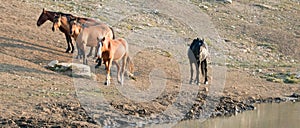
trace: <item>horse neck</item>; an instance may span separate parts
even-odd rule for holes
[[[79,33],[75,33],[75,35],[76,37],[74,38],[77,38],[79,34],[83,31],[83,26],[81,24],[77,24],[78,30],[79,28]]]
[[[112,39],[111,41],[108,37],[108,39],[105,39],[109,41],[105,41],[107,42],[103,44],[104,49],[109,50],[110,49],[109,46],[110,45],[111,47],[112,43],[111,45],[112,41]]]
[[[54,22],[54,17],[57,13],[58,15],[58,12],[46,11],[46,13],[48,20],[51,20],[49,21]]]

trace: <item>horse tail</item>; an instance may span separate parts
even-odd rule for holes
[[[115,39],[115,35],[114,31],[112,27],[108,27],[111,29],[113,35],[112,39]]]
[[[133,73],[134,71],[134,66],[133,62],[132,62],[130,57],[128,56],[126,61],[127,61],[128,66],[127,64],[129,72],[127,72],[130,78],[131,78],[135,80],[137,79],[135,78]]]

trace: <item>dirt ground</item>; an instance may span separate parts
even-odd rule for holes
[[[281,3],[270,1],[262,3],[257,1],[248,2],[240,1],[229,5],[221,3],[204,3],[190,2],[208,15],[219,33],[222,40],[225,40],[228,59],[226,61],[225,83],[215,95],[212,89],[214,84],[196,86],[187,84],[188,78],[181,78],[182,69],[190,70],[186,58],[181,58],[183,62],[179,62],[174,58],[182,56],[174,56],[167,51],[154,47],[159,44],[145,43],[149,40],[160,37],[163,32],[170,33],[169,37],[185,37],[188,44],[195,35],[186,24],[162,14],[156,13],[155,10],[140,12],[123,18],[121,22],[113,22],[126,13],[126,7],[118,13],[113,9],[123,4],[115,1],[102,1],[92,6],[100,7],[102,15],[84,13],[85,5],[92,1],[81,3],[84,7],[75,9],[69,6],[77,6],[80,2],[61,1],[41,2],[26,0],[12,0],[0,2],[0,59],[0,126],[7,127],[79,127],[90,127],[111,126],[116,127],[126,125],[139,125],[138,121],[145,122],[140,124],[168,122],[175,120],[197,118],[202,105],[209,102],[210,96],[218,96],[217,106],[226,106],[227,100],[238,104],[244,101],[243,105],[248,105],[260,100],[266,100],[279,98],[282,102],[286,96],[300,93],[299,84],[274,83],[260,77],[265,74],[273,72],[285,72],[289,71],[299,73],[300,28],[299,23],[299,1],[286,1]],[[66,46],[65,38],[61,32],[51,32],[52,23],[48,21],[40,27],[36,27],[36,22],[44,6],[50,10],[70,13],[81,16],[97,18],[113,26],[116,31],[117,37],[125,37],[135,36],[131,33],[143,36],[138,30],[155,27],[160,29],[153,29],[158,35],[142,39],[133,40],[129,39],[129,43],[132,51],[142,48],[146,48],[136,52],[134,57],[136,81],[127,79],[128,85],[121,86],[113,82],[111,86],[103,85],[105,74],[104,67],[92,71],[96,74],[96,81],[88,79],[78,79],[87,82],[95,83],[90,86],[80,86],[86,83],[75,84],[74,78],[66,74],[49,70],[44,67],[51,61],[56,60],[67,63],[74,61],[72,53],[64,53]],[[165,83],[163,87],[158,87],[154,81],[149,81],[149,75],[152,79],[163,78]],[[138,1],[124,2],[134,8],[143,8]],[[217,66],[212,63],[209,67],[210,82],[214,78],[211,71]],[[178,107],[182,110],[178,116],[176,112],[170,111],[171,106]],[[177,45],[168,46],[170,51],[187,46]],[[156,94],[152,97],[146,93]],[[126,89],[133,90],[126,93]],[[98,100],[98,95],[103,98]],[[116,14],[110,17],[110,13]],[[142,101],[143,97],[148,100]],[[186,98],[193,95],[191,99]],[[130,92],[135,94],[126,94]],[[140,43],[144,42],[145,46]]]

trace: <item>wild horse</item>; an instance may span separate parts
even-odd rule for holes
[[[69,19],[74,18],[78,18],[82,19],[79,21],[83,23],[86,21],[93,21],[93,19],[83,18],[77,17],[71,14],[64,13],[60,12],[48,11],[43,8],[42,12],[39,17],[37,22],[37,26],[41,26],[43,24],[47,21],[50,20],[48,21],[54,22],[55,17],[60,15],[63,16],[67,17]],[[67,46],[66,53],[67,53],[71,51],[72,54],[74,51],[74,46],[72,42],[71,36],[69,31],[69,29],[67,29],[61,26],[60,28],[59,26],[59,30],[64,33],[66,38],[67,44],[68,48]],[[53,28],[52,30],[54,30]]]
[[[133,74],[133,64],[129,56],[128,49],[128,44],[126,40],[122,38],[114,39],[114,40],[106,36],[99,40],[98,48],[98,52],[97,54],[98,58],[102,58],[104,62],[106,69],[107,73],[106,80],[105,84],[108,85],[110,84],[110,78],[111,80],[110,74],[110,70],[113,62],[114,63],[115,63],[117,67],[117,79],[120,84],[123,85],[124,79],[124,75],[126,66],[128,67],[129,71],[130,72],[127,72],[129,76],[130,77],[134,79]],[[120,68],[119,61],[122,60],[122,68],[121,70]]]
[[[77,37],[76,42],[76,44],[78,52],[77,58],[81,58],[79,57],[83,56],[83,63],[86,64],[87,64],[87,57],[92,55],[92,51],[93,47],[97,47],[98,41],[98,39],[102,39],[104,36],[108,36],[106,37],[112,39],[114,38],[114,33],[112,29],[107,25],[103,23],[93,23],[87,22],[83,24],[79,23],[79,19],[75,19],[70,21],[70,34],[75,36]],[[85,52],[86,46],[92,47],[91,48],[90,53],[86,56]],[[93,57],[96,57],[97,51],[99,49],[95,49],[95,56]],[[102,61],[98,62],[98,65],[102,63],[100,62]]]
[[[93,48],[97,46],[97,39],[96,41],[97,36],[102,36],[101,39],[103,36],[104,35],[109,34],[112,39],[116,38],[115,37],[113,29],[107,25],[104,24],[95,20],[89,20],[85,18],[81,18],[75,17],[77,18],[71,17],[73,18],[68,18],[67,16],[63,16],[59,15],[60,16],[55,16],[53,24],[52,29],[55,30],[61,27],[62,27],[69,30],[70,33],[69,33],[74,39],[76,41],[81,32],[84,28],[91,29],[87,27],[95,28],[92,30],[86,30],[84,36],[85,34],[84,38],[88,38],[89,40],[81,39],[84,37],[80,37],[81,41],[85,41],[83,42],[76,43],[78,49],[78,53],[77,58],[81,56],[81,53],[84,53],[85,55],[85,51],[79,52],[79,50],[84,50],[86,49],[82,47],[89,46],[91,47],[90,50],[89,54],[86,56],[88,57],[92,55]],[[100,64],[102,63],[101,59],[97,59],[96,61],[98,64],[94,67],[97,68],[102,65]],[[89,31],[93,31],[93,33],[87,34]],[[82,43],[85,43],[85,46],[82,45]],[[95,49],[95,53],[96,55],[96,50],[98,49]],[[98,26],[99,27],[94,27],[94,26]]]
[[[208,84],[207,67],[207,59],[209,55],[208,49],[206,44],[204,40],[205,39],[201,39],[197,38],[196,40],[195,38],[189,48],[188,52],[188,56],[190,64],[190,70],[191,74],[190,79],[190,84],[194,83],[193,82],[193,64],[195,64],[196,70],[196,78],[194,82],[199,85],[200,84],[199,79],[199,67],[201,64],[201,72],[203,76],[204,74],[204,84]]]

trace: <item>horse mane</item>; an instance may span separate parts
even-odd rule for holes
[[[111,29],[113,35],[112,39],[115,39],[115,35],[114,30],[112,27],[108,27]]]
[[[57,15],[66,16],[73,16],[74,18],[74,15],[67,13],[60,12],[56,12]]]

